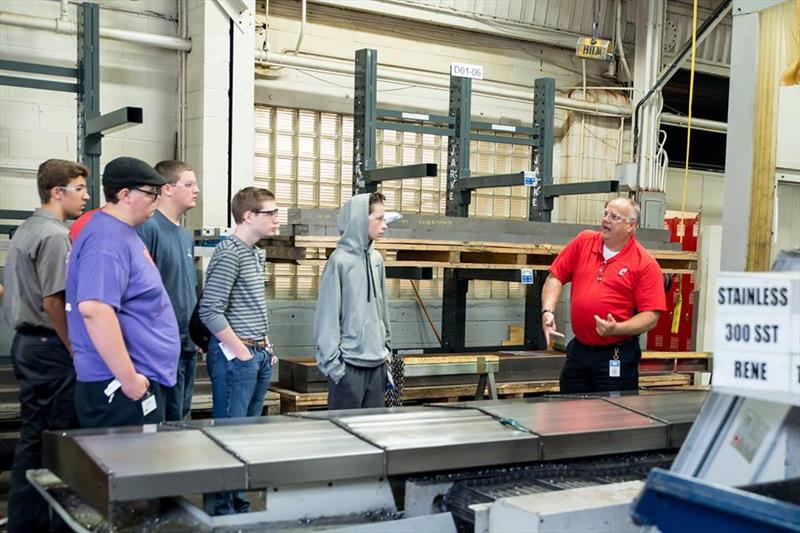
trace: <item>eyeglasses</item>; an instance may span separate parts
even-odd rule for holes
[[[626,217],[616,212],[607,209],[603,211],[602,216],[603,218],[607,218],[615,223],[625,220],[627,222],[633,221],[631,217]]]
[[[156,200],[160,195],[162,190],[158,189],[155,191],[151,191],[146,189],[135,187],[134,187],[130,189],[133,190],[141,192],[150,196],[151,196],[152,200]]]
[[[269,210],[255,210],[257,209],[250,210],[254,213],[259,214],[263,214],[274,217],[278,215],[279,211],[278,207],[277,209]]]
[[[59,186],[53,187],[60,189],[64,191],[71,191],[76,192],[80,194],[86,192],[88,188],[84,185],[80,185],[76,186],[69,185],[67,186]]]

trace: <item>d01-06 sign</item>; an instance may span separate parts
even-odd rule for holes
[[[775,273],[720,273],[716,289],[715,338],[713,386],[725,392],[800,405],[800,273],[793,272]]]

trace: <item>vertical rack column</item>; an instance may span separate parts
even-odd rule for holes
[[[377,191],[377,182],[368,183],[366,177],[366,171],[376,168],[376,133],[377,111],[377,52],[372,49],[361,49],[356,52],[355,61],[354,88],[354,120],[353,143],[353,194]]]
[[[471,191],[458,188],[457,184],[459,180],[470,176],[470,143],[469,136],[471,128],[471,79],[451,76],[450,85],[449,115],[454,119],[454,132],[448,139],[446,216],[467,217],[471,196]],[[465,346],[466,302],[469,280],[458,278],[458,269],[444,268],[442,312],[442,348],[446,351],[462,351]]]
[[[532,153],[532,168],[538,177],[529,197],[529,221],[550,222],[554,202],[552,197],[544,196],[544,187],[553,184],[553,137],[555,102],[555,80],[551,78],[535,79],[534,86],[533,125],[538,131]],[[541,298],[542,289],[547,276],[547,271],[535,271],[532,284],[526,286],[524,332],[524,344],[527,349],[546,349],[544,336],[541,326],[542,303]]]
[[[100,102],[99,36],[99,7],[96,3],[85,2],[78,6],[77,50],[78,70],[77,117],[77,156],[79,161],[89,168],[88,186],[91,198],[88,203],[89,210],[100,205],[100,162],[102,133],[87,134],[86,122],[100,116]]]

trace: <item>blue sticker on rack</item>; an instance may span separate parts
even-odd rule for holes
[[[520,274],[520,279],[522,284],[533,284],[533,269],[521,269]]]

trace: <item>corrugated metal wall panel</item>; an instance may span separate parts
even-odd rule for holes
[[[410,4],[416,4],[438,9],[462,13],[466,15],[494,18],[498,21],[541,27],[579,34],[590,34],[592,28],[594,0],[404,0]],[[614,0],[600,0],[598,5],[600,14],[599,35],[609,38],[613,35],[614,15]]]
[[[562,31],[575,34],[588,35],[592,30],[594,0],[403,0],[407,3],[458,13],[487,20],[495,19],[498,24],[507,23]],[[691,37],[691,27],[692,3],[682,0],[668,0],[665,33],[665,61],[673,57],[674,53]],[[730,55],[731,21],[730,14],[715,30],[699,48],[698,58],[701,62],[723,68],[729,67]],[[599,36],[609,38],[613,37],[615,0],[599,0]],[[624,35],[625,42],[632,45],[634,36],[634,2],[647,0],[625,0],[623,4],[623,15],[626,20]],[[698,13],[699,17],[698,25],[718,6],[721,0],[700,0]]]
[[[665,43],[664,59],[671,59],[679,47],[691,39],[692,25],[692,7],[691,3],[680,1],[675,1],[667,3],[667,11],[664,43]],[[730,63],[730,47],[732,27],[731,15],[722,21],[698,48],[697,55],[698,61],[728,69]],[[709,16],[719,3],[719,0],[700,0],[698,12],[698,26]],[[670,42],[674,42],[675,49],[668,47]]]

